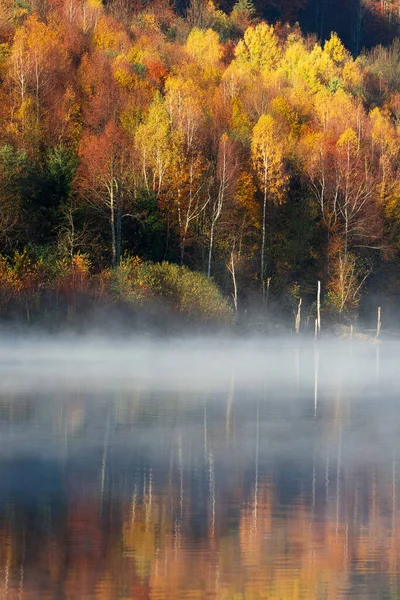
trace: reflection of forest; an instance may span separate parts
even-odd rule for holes
[[[354,595],[358,598],[397,598],[400,588],[400,513],[397,478],[399,449],[396,413],[397,399],[390,390],[379,392],[379,410],[375,404],[376,387],[365,394],[340,375],[325,379],[331,363],[322,357],[311,361],[312,377],[303,381],[295,369],[277,389],[264,386],[249,388],[232,375],[218,390],[192,390],[188,387],[163,392],[144,387],[108,393],[93,389],[90,394],[71,388],[68,392],[0,393],[0,600],[147,599],[167,600],[216,598],[226,600],[340,599]]]
[[[133,598],[266,598],[270,599],[295,598],[339,598],[346,595],[356,583],[364,598],[393,597],[399,583],[398,570],[400,563],[400,512],[397,508],[395,470],[392,478],[381,476],[375,471],[356,478],[342,479],[340,490],[334,476],[330,492],[324,473],[315,472],[314,495],[310,499],[307,492],[301,493],[287,505],[280,504],[272,480],[256,482],[246,493],[242,486],[229,491],[229,498],[219,497],[210,456],[205,512],[207,527],[203,532],[195,528],[197,504],[190,494],[183,493],[178,465],[169,482],[159,487],[152,470],[144,470],[139,485],[134,486],[130,500],[102,499],[90,476],[85,483],[69,481],[68,488],[74,491],[63,506],[38,506],[35,514],[21,513],[11,505],[2,513],[0,533],[1,599],[72,598],[98,599]]]

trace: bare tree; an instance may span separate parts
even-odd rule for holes
[[[212,16],[206,0],[190,0],[190,2],[186,12],[186,17],[187,21],[191,28],[196,27],[200,29],[207,29],[211,25],[212,21]]]

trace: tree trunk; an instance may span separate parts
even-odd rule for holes
[[[210,238],[209,249],[208,264],[207,277],[210,278],[211,274],[211,268],[212,254],[214,235],[214,231],[215,221],[213,220],[211,225]]]
[[[122,242],[122,210],[120,206],[119,206],[117,210],[116,227],[116,264],[118,265],[120,261],[121,256]]]
[[[181,238],[180,247],[180,265],[183,266],[184,262],[184,255],[185,247],[186,237],[184,234]]]
[[[35,93],[36,97],[36,118],[38,124],[39,122],[40,117],[39,98],[39,76],[38,65],[36,61],[35,65],[35,69],[36,87]]]
[[[262,235],[261,258],[261,270],[260,275],[261,279],[262,293],[263,303],[265,300],[265,283],[264,279],[265,273],[265,253],[266,231],[266,223],[267,201],[267,188],[265,184],[264,189],[263,212],[262,231]]]
[[[231,256],[231,271],[233,283],[234,290],[233,294],[233,298],[235,311],[237,314],[238,310],[238,294],[236,277],[234,259],[234,249],[232,249]]]
[[[111,184],[110,199],[110,223],[111,229],[112,251],[112,264],[115,266],[117,263],[117,255],[116,240],[115,217],[114,193],[113,188],[113,183]]]

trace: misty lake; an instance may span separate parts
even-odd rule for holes
[[[294,338],[279,342],[223,340],[162,341],[143,339],[118,342],[101,339],[35,340],[9,337],[0,343],[0,600],[29,599],[150,599],[169,600],[214,598],[228,600],[279,599],[400,598],[400,346],[341,342],[299,344]]]

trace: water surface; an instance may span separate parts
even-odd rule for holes
[[[393,344],[379,346],[340,342],[315,345],[295,342],[231,341],[86,340],[6,340],[0,345],[0,599],[207,599],[277,599],[400,598],[400,447],[399,348]]]

